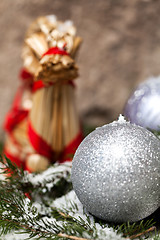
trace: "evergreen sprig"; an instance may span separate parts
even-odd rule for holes
[[[57,190],[60,183],[70,183],[69,176],[70,174],[68,169],[65,174],[60,171],[59,170],[58,166],[54,166],[57,171],[49,172],[52,176],[43,181],[30,181],[38,176],[38,174],[33,174],[31,175],[18,168],[8,159],[0,158],[2,164],[1,169],[2,174],[7,174],[6,178],[0,180],[0,225],[1,235],[3,235],[13,231],[17,233],[27,233],[29,237],[28,239],[34,238],[35,239],[47,239],[45,240],[53,239],[57,240],[61,239],[84,240],[92,239],[101,240],[118,240],[122,239],[122,234],[124,238],[129,237],[132,239],[139,237],[144,234],[148,234],[148,232],[155,230],[154,221],[149,220],[131,224],[129,223],[122,224],[121,226],[110,225],[95,218],[84,212],[83,215],[79,213],[78,205],[74,202],[70,202],[65,208],[59,208],[54,206],[53,198],[49,197],[49,192],[53,190],[55,186],[57,186]],[[28,190],[33,197],[30,201],[26,196]],[[160,239],[158,232],[153,239],[158,240]],[[46,191],[48,194],[48,198],[44,198]],[[39,196],[38,201],[35,201],[35,196]],[[107,233],[109,228],[111,229],[111,234]],[[66,191],[58,195],[65,195]],[[41,190],[37,190],[38,187],[42,188]],[[31,194],[31,188],[32,190],[34,194]],[[114,229],[113,233],[112,227]],[[49,183],[50,189],[48,186]]]
[[[122,225],[113,226],[114,230],[116,230],[118,234],[119,233],[123,233],[124,238],[126,236],[127,236],[131,238],[132,239],[136,238],[134,237],[138,235],[142,236],[141,235],[141,234],[144,235],[148,233],[149,232],[156,230],[155,226],[156,222],[152,219],[151,219],[144,221],[145,220],[141,220],[140,222],[131,223],[129,222],[121,224]]]
[[[77,220],[77,219],[65,214],[62,210],[56,209],[52,209],[52,212],[48,212],[47,215],[42,215],[30,200],[26,198],[20,190],[13,189],[11,193],[10,188],[4,189],[0,188],[0,193],[3,193],[0,197],[0,217],[1,235],[6,234],[12,230],[17,231],[21,231],[21,233],[28,233],[30,239],[34,237],[38,239],[75,239],[79,240],[83,238],[85,240],[87,235],[89,237],[86,239],[96,239],[97,236],[94,228],[90,226],[89,222],[87,223],[82,219]]]
[[[61,165],[65,167],[62,169],[58,169],[60,168],[58,164],[56,164],[52,166],[46,171],[48,173],[43,172],[43,175],[39,173],[29,173],[20,168],[19,168],[7,158],[2,158],[4,157],[0,156],[0,163],[2,164],[0,167],[0,174],[5,175],[6,179],[5,183],[6,185],[8,181],[13,187],[16,187],[16,189],[20,190],[29,195],[31,195],[32,199],[35,200],[38,198],[42,200],[43,202],[47,198],[51,198],[52,200],[58,197],[60,197],[64,195],[72,189],[72,184],[70,178],[71,165],[65,165],[67,164]]]

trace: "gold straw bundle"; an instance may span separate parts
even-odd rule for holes
[[[74,154],[76,148],[82,139],[79,118],[76,110],[74,93],[75,89],[73,81],[78,75],[78,67],[76,66],[74,58],[81,42],[81,38],[76,36],[76,29],[71,21],[62,22],[57,20],[55,16],[51,15],[52,16],[40,17],[33,22],[27,32],[22,54],[25,69],[34,76],[34,80],[32,88],[32,96],[30,96],[31,105],[28,117],[18,124],[6,142],[6,149],[11,149],[10,152],[15,153],[16,157],[19,151],[19,157],[24,163],[24,168],[30,171],[40,171],[46,169],[50,162],[69,160],[67,156],[65,156],[65,151]]]
[[[79,119],[76,109],[74,91],[75,91],[73,81],[78,75],[78,69],[73,58],[74,57],[81,42],[80,38],[76,36],[76,29],[70,21],[62,22],[54,20],[52,25],[52,18],[48,17],[38,19],[39,29],[37,27],[37,32],[28,34],[25,42],[32,51],[32,53],[39,62],[39,66],[35,70],[35,85],[41,81],[43,86],[35,90],[32,101],[34,102],[29,116],[29,124],[34,134],[31,134],[30,140],[37,152],[41,155],[41,149],[45,146],[41,143],[46,143],[49,147],[52,153],[50,161],[54,162],[61,159],[63,151],[76,137],[81,131]],[[34,161],[31,157],[27,161],[28,167],[31,168]],[[32,138],[35,133],[37,137],[35,142]],[[53,49],[53,53],[48,52]],[[71,151],[74,153],[75,149]]]

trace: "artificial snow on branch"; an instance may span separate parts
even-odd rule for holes
[[[129,235],[133,239],[154,229],[154,222],[150,221],[130,224],[129,223],[123,224],[119,226],[107,223],[100,220],[89,214],[83,207],[76,196],[73,190],[69,191],[71,186],[70,177],[70,172],[71,166],[67,163],[63,165],[56,165],[51,167],[41,174],[30,174],[19,169],[15,166],[7,158],[4,162],[3,158],[1,161],[4,165],[1,167],[2,175],[7,174],[7,178],[2,178],[0,182],[0,221],[2,240],[42,239],[45,240],[53,239],[57,240],[60,239],[83,240],[114,240],[129,239]],[[50,197],[50,193],[57,185],[57,191],[61,179],[65,179],[66,183],[70,183],[65,187],[65,191],[61,193],[61,197]],[[41,187],[46,190],[36,192],[35,189]],[[29,195],[31,199],[25,197]],[[157,237],[153,239],[158,240],[158,234]],[[8,175],[10,171],[12,174]],[[33,193],[29,190],[32,189]],[[48,194],[45,196],[46,191]]]

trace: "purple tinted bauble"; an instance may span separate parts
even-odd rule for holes
[[[155,130],[160,131],[160,76],[158,77],[153,77],[142,83],[141,83],[131,96],[128,101],[125,107],[124,112],[125,117],[128,118],[131,123],[134,123],[143,127],[148,128],[152,130]]]

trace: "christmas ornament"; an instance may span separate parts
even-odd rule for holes
[[[85,138],[78,148],[73,159],[72,166],[72,179],[73,187],[79,199],[90,213],[100,218],[108,221],[117,222],[137,221],[146,217],[155,211],[160,205],[160,190],[159,186],[160,180],[160,141],[148,130],[134,124],[125,121],[121,115],[119,120],[98,128]]]
[[[81,127],[75,103],[75,86],[73,81],[78,75],[78,69],[74,59],[77,51],[81,43],[81,38],[76,35],[76,29],[71,21],[60,22],[54,15],[39,17],[32,23],[27,32],[23,49],[22,54],[25,71],[31,78],[29,89],[30,95],[28,101],[23,101],[23,93],[27,91],[21,91],[22,95],[15,102],[17,108],[13,107],[6,122],[5,128],[8,132],[8,136],[5,145],[4,154],[19,166],[23,166],[24,169],[30,171],[38,171],[45,170],[49,164],[57,161],[62,162],[71,160],[76,149],[82,140],[82,134]],[[26,111],[26,103],[30,104]]]
[[[146,81],[145,82],[140,84],[133,94],[132,94],[127,103],[124,110],[124,115],[129,119],[131,123],[135,123],[146,128],[148,128],[154,130],[158,130],[160,131],[160,83],[160,76],[158,77],[154,77],[150,78]]]
[[[41,17],[36,20],[37,28],[32,28],[29,32],[25,40],[26,46],[32,54],[34,60],[37,64],[34,69],[35,81],[33,85],[33,98],[32,96],[33,103],[28,120],[28,134],[29,142],[36,153],[40,155],[37,159],[41,162],[47,163],[47,158],[51,164],[56,161],[63,162],[67,160],[71,160],[76,149],[82,140],[82,133],[80,123],[75,104],[75,98],[74,93],[75,91],[74,80],[78,75],[78,68],[76,65],[74,58],[82,40],[76,34],[76,29],[71,21],[62,22],[50,16],[45,17]],[[31,166],[35,159],[36,158],[30,156],[26,159],[27,163],[27,166]],[[30,65],[25,64],[25,68],[30,69]],[[38,164],[34,164],[35,167]]]

